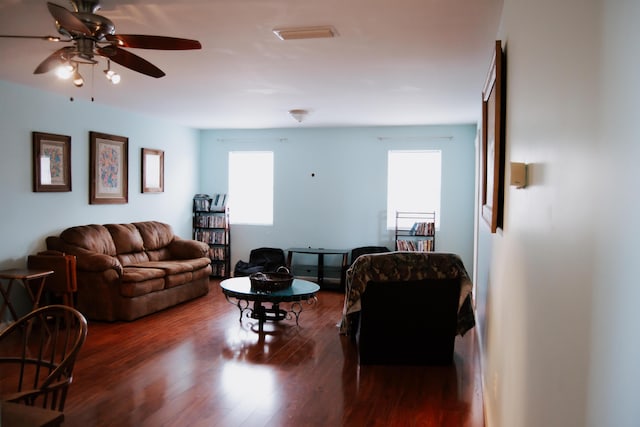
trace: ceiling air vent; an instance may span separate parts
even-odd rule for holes
[[[311,27],[284,28],[274,29],[273,31],[276,36],[282,40],[308,39],[317,38],[331,38],[336,36],[337,34],[336,30],[330,26],[315,26]]]

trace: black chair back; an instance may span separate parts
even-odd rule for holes
[[[460,279],[424,279],[411,281],[369,282],[361,298],[361,308],[358,332],[356,338],[358,343],[360,364],[433,365],[450,364],[453,359],[454,342],[457,330],[457,316],[460,293]]]

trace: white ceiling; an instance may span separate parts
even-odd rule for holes
[[[480,114],[481,94],[499,25],[502,0],[199,0],[181,1],[155,0],[102,0],[99,13],[114,21],[117,33],[149,34],[196,39],[202,43],[203,50],[179,51],[129,50],[164,70],[166,77],[155,79],[112,64],[123,78],[118,87],[108,83],[101,73],[106,64],[80,70],[88,84],[79,89],[51,74],[33,75],[33,69],[61,45],[41,40],[0,38],[0,79],[63,94],[78,99],[95,97],[95,102],[166,118],[197,128],[275,128],[279,127],[401,125],[476,123]],[[0,34],[39,35],[57,35],[53,20],[47,9],[45,0],[0,0]],[[340,34],[336,38],[282,41],[272,33],[273,28],[330,25]],[[309,110],[309,114],[300,125],[287,112],[297,108]],[[71,9],[70,2],[54,0],[57,4]]]

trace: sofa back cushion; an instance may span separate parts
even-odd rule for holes
[[[91,225],[76,226],[66,229],[60,234],[60,238],[68,245],[77,246],[90,251],[112,256],[116,255],[116,247],[110,234],[107,228],[102,225],[90,224]]]
[[[133,224],[105,224],[105,228],[107,228],[112,238],[116,248],[117,254],[127,254],[141,252],[145,250],[143,239],[138,230]]]
[[[154,251],[167,247],[174,239],[174,235],[170,225],[155,221],[148,221],[144,222],[132,223],[139,231],[144,243],[144,249],[147,251]]]

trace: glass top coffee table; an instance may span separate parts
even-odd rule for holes
[[[289,318],[295,317],[297,326],[299,323],[299,316],[303,309],[302,301],[310,305],[317,301],[316,293],[321,289],[316,283],[300,279],[294,279],[290,288],[272,292],[257,292],[251,289],[251,283],[249,277],[240,277],[223,280],[219,285],[228,302],[237,306],[240,311],[240,322],[244,315],[259,321],[259,331],[263,330],[264,321],[278,321]],[[283,303],[288,303],[288,309],[284,309],[279,306]],[[270,303],[272,307],[265,307],[263,303]]]

